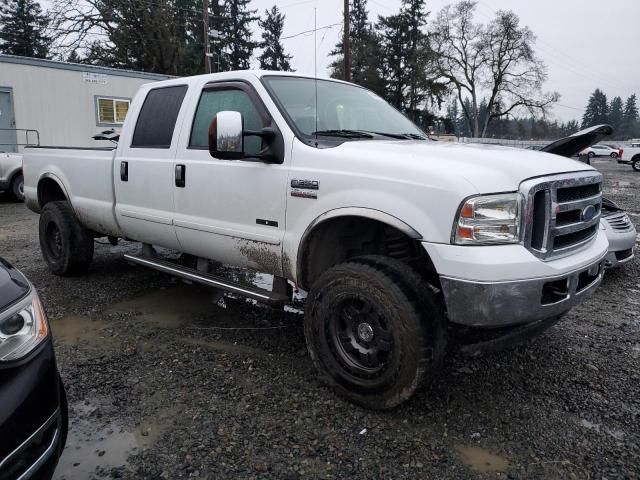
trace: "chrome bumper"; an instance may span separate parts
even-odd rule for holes
[[[37,430],[18,447],[5,458],[0,461],[0,477],[5,466],[8,466],[27,450],[31,447],[38,437],[45,435],[49,436],[47,437],[44,449],[26,469],[19,473],[16,480],[26,480],[31,479],[46,462],[54,455],[59,447],[62,429],[61,422],[61,413],[59,408]]]
[[[604,257],[592,264],[564,275],[527,280],[498,282],[478,282],[446,277],[440,277],[449,320],[458,324],[480,327],[502,327],[529,323],[561,315],[577,304],[601,282],[604,270]]]

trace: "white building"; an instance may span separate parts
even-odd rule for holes
[[[93,140],[92,136],[102,131],[121,127],[133,97],[141,84],[172,78],[165,75],[31,58],[13,56],[0,54],[0,145],[0,151],[12,152],[21,149],[11,144],[36,143],[36,132],[22,132],[21,129],[38,131],[40,145],[91,147],[109,146],[107,142]]]

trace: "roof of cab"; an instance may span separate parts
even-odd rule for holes
[[[307,75],[296,72],[291,72],[267,70],[255,70],[240,70],[198,75],[185,77],[179,77],[168,80],[155,82],[146,85],[156,88],[164,86],[189,84],[197,80],[206,79],[211,81],[226,80],[246,80],[260,78],[267,76],[284,76],[315,79],[314,75]],[[318,80],[328,80],[348,84],[348,82],[324,76],[317,76]]]

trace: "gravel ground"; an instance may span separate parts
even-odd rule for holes
[[[225,299],[225,306],[213,305],[210,292],[179,283],[165,275],[128,265],[121,258],[123,251],[137,251],[136,245],[97,245],[94,263],[87,277],[62,279],[49,274],[41,258],[37,239],[37,216],[0,195],[0,254],[21,269],[38,288],[50,316],[61,373],[66,385],[71,407],[70,438],[55,478],[73,480],[96,478],[279,478],[529,478],[639,478],[640,466],[640,260],[608,273],[600,289],[555,327],[526,345],[478,359],[449,358],[439,379],[399,409],[383,413],[367,411],[344,401],[320,385],[305,348],[300,314],[279,314],[240,300]],[[627,166],[597,160],[593,164],[606,175],[606,195],[628,210],[640,231],[640,175]]]

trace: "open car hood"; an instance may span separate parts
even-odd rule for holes
[[[607,124],[590,127],[580,131],[570,136],[558,140],[542,148],[541,151],[555,154],[567,157],[573,157],[586,148],[598,142],[607,136],[611,135],[613,131],[612,127]]]

